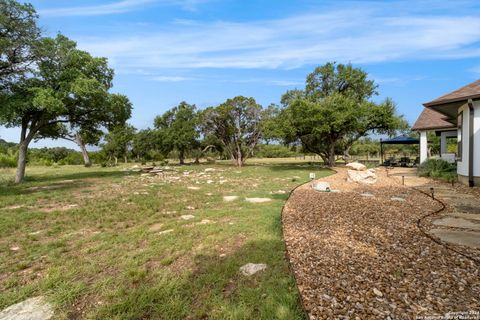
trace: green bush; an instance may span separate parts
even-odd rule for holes
[[[451,164],[445,160],[437,159],[428,159],[419,166],[418,171],[419,176],[426,177],[438,178],[444,180],[451,181],[455,178],[457,174],[456,169],[457,169],[455,164]]]
[[[276,158],[291,157],[296,155],[296,152],[291,150],[289,147],[282,145],[258,145],[256,149],[255,156],[261,158]]]
[[[0,154],[0,168],[11,168],[16,167],[16,156],[11,154]]]

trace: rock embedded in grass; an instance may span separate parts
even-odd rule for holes
[[[269,198],[245,198],[246,201],[252,203],[264,203],[269,202],[273,199]]]
[[[162,231],[161,231],[156,234],[160,235],[167,234],[172,232],[175,230],[171,229],[166,230]]]
[[[184,220],[190,220],[195,218],[195,216],[191,215],[182,215],[180,218]]]
[[[162,223],[156,223],[154,224],[149,227],[149,231],[154,232],[160,231],[164,224]]]
[[[0,319],[5,320],[48,320],[52,318],[54,314],[52,306],[46,302],[44,298],[41,296],[39,297],[34,297],[13,305],[7,308],[0,312]]]
[[[200,190],[200,187],[189,186],[187,189],[190,190]],[[197,183],[199,183],[198,180]]]
[[[251,276],[257,273],[266,269],[268,265],[264,264],[259,264],[249,263],[239,268],[241,272],[241,273],[246,276]]]
[[[240,197],[238,196],[224,196],[223,199],[224,201],[229,202],[237,200]]]

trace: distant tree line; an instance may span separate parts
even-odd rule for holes
[[[96,145],[102,148],[95,157],[104,165],[135,159],[140,161],[159,160],[174,156],[183,164],[188,157],[197,162],[203,157],[215,156],[231,160],[235,166],[243,166],[249,157],[259,153],[264,155],[307,153],[318,155],[327,166],[333,166],[340,155],[347,162],[352,152],[357,152],[362,141],[372,134],[393,135],[397,130],[407,128],[408,124],[396,111],[396,106],[391,99],[374,102],[378,87],[366,72],[349,64],[330,62],[316,68],[307,76],[304,88],[286,91],[282,96],[280,105],[272,104],[264,108],[252,97],[239,96],[228,99],[223,103],[200,110],[193,104],[182,102],[153,120],[151,128],[138,130],[126,123],[131,115],[132,105],[126,96],[110,93],[114,72],[104,58],[94,57],[87,52],[78,49],[75,42],[60,34],[53,38],[43,36],[37,24],[38,17],[31,4],[22,4],[14,0],[0,0],[0,126],[19,127],[21,131],[16,153],[17,171],[15,181],[20,182],[24,179],[29,143],[44,138],[71,140],[79,146],[84,164],[89,167],[91,161],[85,145]]]

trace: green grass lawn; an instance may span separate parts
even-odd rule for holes
[[[315,172],[317,177],[327,175],[330,171],[299,161],[292,163],[277,160],[260,162],[238,169],[225,164],[174,167],[178,172],[170,175],[168,183],[160,177],[143,176],[139,173],[124,171],[125,167],[108,168],[72,166],[27,168],[28,181],[20,186],[11,185],[12,170],[0,170],[0,309],[33,296],[44,295],[56,307],[56,319],[299,319],[303,318],[296,287],[284,255],[284,245],[281,234],[281,209],[291,189],[308,180],[309,172]],[[250,262],[268,264],[267,270],[250,277],[242,276],[238,267]],[[268,197],[272,202],[256,204],[246,202],[244,197]],[[239,195],[239,200],[225,202],[222,196]],[[181,215],[195,215],[191,220],[182,220]],[[280,189],[288,193],[276,194]]]

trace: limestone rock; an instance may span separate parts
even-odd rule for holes
[[[247,202],[254,203],[262,203],[269,202],[272,200],[269,198],[247,198],[245,199]]]
[[[347,173],[347,181],[350,182],[356,182],[366,184],[373,184],[377,182],[377,178],[376,174],[368,170],[362,171],[352,170],[348,170]]]
[[[0,312],[0,320],[47,320],[52,318],[54,313],[51,305],[45,302],[43,296],[38,297],[30,298],[24,301],[11,306],[7,308]]]
[[[267,267],[267,265],[265,264],[260,264],[248,263],[240,268],[241,273],[246,276],[251,276],[257,273],[258,272],[265,270]]]
[[[321,181],[319,182],[314,182],[312,186],[314,190],[323,192],[327,192],[331,191],[330,183]]]
[[[373,288],[373,290],[374,294],[378,297],[383,297],[383,293],[382,292],[375,288]]]
[[[353,170],[360,171],[366,171],[367,169],[368,168],[364,165],[360,163],[356,162],[351,162],[353,163],[349,163],[345,166]]]

